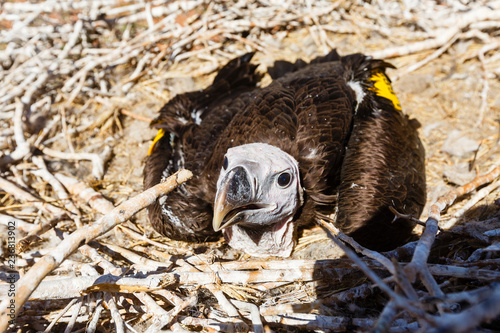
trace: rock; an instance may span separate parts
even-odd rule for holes
[[[447,181],[450,183],[460,186],[464,185],[473,180],[476,176],[475,170],[469,171],[469,163],[457,163],[455,164],[446,166],[444,169],[443,174]]]
[[[449,154],[454,156],[463,157],[477,150],[479,146],[478,142],[469,138],[462,132],[458,130],[453,130],[445,141],[441,149],[443,151]]]

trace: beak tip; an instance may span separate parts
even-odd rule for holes
[[[215,232],[217,232],[224,228],[222,226],[222,221],[223,217],[219,214],[215,214],[213,218],[212,225]]]

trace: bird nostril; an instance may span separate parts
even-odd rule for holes
[[[232,178],[229,180],[227,197],[228,202],[239,202],[250,201],[252,198],[252,186],[248,174],[244,168],[240,167],[236,167],[230,171],[228,177]]]

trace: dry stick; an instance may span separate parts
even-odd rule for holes
[[[103,214],[106,214],[110,212],[115,208],[113,204],[105,198],[100,193],[89,187],[87,183],[79,181],[71,177],[58,173],[54,175],[66,188],[72,195],[76,196],[80,196],[90,207],[99,212]]]
[[[238,317],[239,315],[237,310],[226,297],[222,291],[217,285],[218,284],[211,283],[213,284],[208,284],[205,286],[216,298],[219,304],[224,311],[231,317]]]
[[[157,332],[163,327],[168,325],[176,318],[178,314],[187,307],[195,304],[197,299],[194,295],[176,305],[173,309],[167,312],[156,303],[153,298],[146,293],[138,293],[134,295],[136,295],[147,307],[149,311],[153,312],[153,323],[145,332]]]
[[[212,274],[214,279],[216,283],[209,283],[204,286],[216,297],[219,304],[224,311],[231,317],[238,317],[239,314],[236,308],[231,304],[222,291],[219,287],[220,283],[220,278],[219,280],[216,274],[210,266],[200,260],[201,262],[200,266],[203,266],[200,268],[196,268],[192,266],[187,262],[184,263],[187,268],[187,272],[199,272],[199,271],[203,272],[207,271]]]
[[[222,322],[212,319],[207,319],[194,317],[180,316],[179,319],[179,323],[186,326],[190,326],[206,328],[207,332],[247,332],[249,331],[248,327],[246,323],[242,321],[226,322]]]
[[[152,204],[159,196],[169,192],[192,177],[192,173],[187,170],[180,170],[165,181],[145,191],[131,199],[121,204],[108,214],[92,225],[86,226],[75,231],[58,245],[51,254],[45,256],[38,262],[16,283],[17,291],[15,299],[15,314],[17,314],[44,277],[61,264],[63,260],[77,249],[81,244],[85,244],[110,230],[117,225],[124,222],[140,210]],[[10,301],[9,299],[5,299],[0,305],[0,331],[5,331],[8,325],[7,307]]]
[[[406,45],[397,47],[389,48],[382,50],[367,53],[374,58],[383,59],[398,57],[407,55],[417,53],[428,50],[441,47],[450,41],[456,35],[460,32],[460,28],[454,27],[430,40],[421,41]]]
[[[392,300],[390,300],[385,306],[383,310],[379,316],[375,325],[373,328],[373,332],[387,332],[392,323],[394,318],[397,314],[397,307],[396,303]]]
[[[39,236],[52,229],[61,221],[65,219],[64,215],[58,215],[58,216],[39,224],[24,237],[19,240],[16,245],[16,253],[19,254],[25,252],[29,247],[31,243],[39,239]]]
[[[122,109],[121,108],[120,113],[131,118],[145,122],[149,123],[153,120],[151,118],[141,115],[136,114],[126,109]]]
[[[96,331],[98,322],[102,311],[104,310],[104,308],[102,304],[103,300],[101,296],[100,295],[97,301],[97,305],[92,316],[91,320],[87,323],[87,326],[86,333],[91,333]]]
[[[260,317],[260,313],[259,309],[256,304],[244,302],[236,300],[231,300],[231,304],[232,303],[241,310],[247,311],[250,312],[250,317],[252,322],[254,333],[262,333],[264,332],[263,325],[262,321]]]
[[[58,151],[45,147],[38,147],[43,153],[47,155],[55,158],[73,160],[90,160],[92,163],[92,175],[97,179],[101,179],[104,175],[104,166],[107,161],[111,156],[112,150],[109,146],[105,146],[101,154],[91,153],[67,153]]]
[[[30,232],[37,228],[36,224],[26,222],[23,220],[13,217],[9,215],[3,214],[0,213],[0,224],[5,225],[3,226],[8,227],[14,225],[16,229],[16,230],[20,230],[26,233]]]
[[[440,32],[434,39],[422,41],[411,44],[398,47],[388,48],[382,50],[369,53],[372,57],[383,59],[403,56],[436,48],[443,46],[457,34],[471,24],[476,22],[490,20],[500,20],[500,11],[496,10],[491,10],[488,8],[480,8],[479,10],[475,10],[460,16],[461,17],[451,17],[449,24],[443,24],[442,26],[452,27],[443,32]]]
[[[400,287],[405,294],[408,299],[412,301],[416,301],[418,298],[417,292],[414,289],[404,273],[403,267],[394,259],[393,258],[394,267],[396,268],[396,272],[397,273],[393,274],[399,287]]]
[[[130,229],[123,226],[119,226],[119,229],[127,234],[131,237],[138,240],[143,241],[155,246],[166,250],[170,253],[174,253],[178,254],[189,255],[193,253],[191,250],[186,249],[179,247],[174,247],[169,245],[154,241],[150,239],[145,235],[144,234],[140,234]],[[199,260],[198,264],[202,264],[204,263],[200,260]],[[198,255],[198,257],[203,257],[203,255]]]
[[[80,220],[81,215],[80,212],[73,202],[61,183],[57,179],[55,176],[50,173],[42,157],[38,156],[33,156],[32,161],[39,169],[31,172],[40,177],[44,180],[49,183],[59,199],[66,201],[65,208],[72,214],[77,227],[79,228],[82,227],[81,218]]]
[[[331,223],[327,224],[328,223],[320,219],[319,224],[330,231],[335,233],[336,237],[352,246],[357,252],[377,261],[383,265],[391,274],[395,274],[395,269],[393,263],[387,258],[378,252],[376,251],[370,250],[362,246],[350,237],[341,232]]]
[[[68,305],[61,311],[59,313],[52,321],[47,327],[44,331],[44,333],[46,333],[50,332],[53,327],[59,320],[78,300],[77,298],[73,298]]]
[[[347,331],[354,325],[363,328],[368,329],[374,325],[374,320],[372,319],[359,318],[337,317],[313,314],[295,313],[297,314],[264,316],[264,319],[269,323],[273,323],[298,327],[302,329],[315,330],[325,330],[325,329],[337,331]]]
[[[475,124],[475,127],[479,127],[482,123],[484,118],[484,114],[487,112],[488,108],[488,103],[487,98],[489,89],[488,76],[488,70],[487,72],[484,56],[485,52],[483,47],[479,53],[479,58],[483,72],[482,73],[483,88],[481,92],[481,103],[479,112],[479,116]]]
[[[428,323],[434,324],[436,320],[421,309],[409,303],[409,301],[395,292],[380,278],[349,248],[340,241],[336,236],[337,230],[329,223],[322,220],[317,220],[318,224],[324,228],[332,236],[331,238],[346,254],[363,272],[366,276],[394,301],[399,308],[403,308],[420,318],[425,319]]]
[[[101,275],[81,276],[76,277],[47,280],[42,281],[37,288],[32,294],[30,299],[35,300],[44,300],[79,297],[83,293],[88,293],[97,291],[116,292],[129,293],[147,291],[154,291],[176,283],[176,278],[174,274],[168,273],[151,275],[145,278],[144,276],[134,277],[125,277],[108,274]],[[6,284],[0,284],[0,296],[6,297],[10,286]]]
[[[107,214],[114,209],[114,205],[100,194],[100,193],[89,187],[87,183],[79,181],[71,177],[61,174],[56,174],[55,176],[66,188],[72,195],[81,197],[84,201],[88,203],[91,208],[103,214]],[[141,235],[123,226],[119,226],[119,228],[134,238],[144,241],[161,248],[181,254],[190,254],[191,251],[178,248],[150,240],[145,235]]]
[[[16,106],[14,114],[13,122],[14,130],[14,138],[16,142],[16,148],[11,154],[0,157],[0,168],[2,168],[9,164],[22,159],[29,154],[30,150],[30,145],[28,141],[24,138],[23,124],[22,118],[24,109],[24,104],[18,99],[16,99]]]
[[[161,306],[159,306],[153,298],[145,292],[138,293],[133,293],[146,307],[148,311],[153,317],[153,323],[148,329],[149,332],[153,327],[157,331],[159,330],[169,323],[173,319],[169,315],[168,311],[164,310]]]
[[[35,207],[48,213],[55,215],[55,218],[46,223],[43,223],[37,226],[35,230],[34,228],[27,237],[31,239],[36,235],[40,235],[53,227],[54,223],[56,223],[60,221],[64,215],[68,215],[66,211],[58,207],[54,206],[49,203],[43,203],[40,199],[18,187],[14,184],[5,179],[0,177],[0,188],[7,192],[12,194],[20,200],[27,202],[32,202]],[[17,245],[19,253],[22,247],[21,246],[25,243],[20,241]]]
[[[163,297],[167,300],[173,305],[180,305],[183,301],[183,299],[175,294],[174,292],[166,289],[161,288],[163,289],[158,289],[150,292],[157,294]]]
[[[72,144],[71,137],[68,131],[68,128],[66,118],[66,108],[63,104],[60,107],[60,112],[61,124],[63,132],[64,135],[66,139],[67,145],[71,153],[75,153],[74,145]]]
[[[83,296],[82,296],[78,299],[78,303],[76,307],[74,308],[72,316],[64,332],[65,333],[71,333],[71,332],[78,317],[80,310],[82,306],[83,300]]]
[[[446,195],[438,199],[430,208],[429,214],[424,231],[421,236],[415,249],[413,257],[410,263],[405,267],[405,271],[410,280],[414,282],[417,276],[420,276],[426,287],[431,288],[436,285],[435,281],[430,274],[426,263],[436,236],[438,229],[438,223],[440,219],[440,212],[453,203],[458,197],[471,192],[480,186],[491,182],[496,178],[500,176],[500,167],[496,167],[492,171],[485,175],[478,177],[471,182],[463,186],[457,188],[451,191]],[[427,289],[431,292],[432,290]]]
[[[148,291],[157,291],[161,287],[175,282],[181,285],[206,286],[208,284],[213,284],[215,279],[213,272],[175,272],[150,275],[146,278],[124,277],[113,275],[73,277],[46,281],[42,281],[35,292],[31,295],[31,299],[67,298],[78,296],[82,293],[97,290],[123,292]],[[309,268],[303,270],[297,269],[279,270],[241,271],[220,271],[214,272],[223,283],[242,284],[246,285],[272,281],[297,282],[305,282],[317,280],[316,276],[318,268]],[[500,272],[470,268],[444,266],[440,267],[430,266],[431,273],[438,275],[487,281],[500,281]],[[331,297],[341,302],[364,293],[369,293],[369,285],[342,292]],[[0,285],[0,295],[6,296],[8,292],[8,285]],[[166,297],[176,304],[180,301],[174,295]],[[345,268],[341,273],[345,276]]]
[[[100,255],[97,251],[88,245],[84,245],[79,248],[79,250],[81,253],[87,256],[95,263],[101,267],[107,272],[109,272],[115,275],[119,275],[123,272],[121,269],[116,267]],[[54,189],[57,189],[57,192],[60,198],[65,198],[70,199],[67,195],[66,191],[62,186],[58,179],[48,172],[46,168],[45,164],[41,158],[37,157],[37,158],[33,157],[33,161],[40,167],[43,167],[45,172],[43,175],[45,175],[45,179],[50,182]],[[113,205],[106,200],[110,204],[112,208],[106,212],[112,211]],[[82,227],[81,222],[80,225],[79,226],[77,222],[77,227]],[[37,161],[39,158],[42,161]],[[77,210],[77,211],[79,215],[79,211]]]
[[[118,333],[125,333],[125,331],[123,319],[120,314],[114,297],[109,293],[105,291],[104,296],[104,300],[106,303],[111,313],[111,315],[115,325],[115,332]]]
[[[500,285],[496,285],[488,298],[473,306],[457,314],[445,314],[440,317],[439,323],[436,332],[454,332],[458,333],[463,332],[470,332],[481,323],[497,318],[500,314]]]
[[[83,246],[78,249],[81,253],[90,258],[93,262],[94,263],[101,267],[106,272],[108,272],[114,275],[119,276],[123,273],[122,269],[115,266],[110,262],[103,257],[98,251],[90,246],[86,245]]]
[[[485,198],[492,192],[500,186],[500,181],[496,181],[476,192],[463,207],[453,214],[453,218],[445,222],[445,224],[441,227],[445,230],[451,228],[458,220],[460,218],[471,208],[481,200]]]
[[[492,283],[484,287],[482,287],[472,290],[446,294],[444,298],[440,299],[436,299],[436,301],[440,301],[452,303],[464,302],[465,301],[471,304],[477,304],[485,300],[492,295],[496,288],[500,285]]]
[[[407,67],[397,74],[394,78],[394,80],[397,80],[402,76],[412,72],[416,70],[430,62],[436,59],[447,50],[451,47],[459,37],[459,34],[455,34],[453,37],[437,50],[431,54],[431,55],[420,61]]]
[[[170,268],[173,264],[172,262],[168,263],[159,262],[145,257],[141,256],[134,252],[116,245],[110,244],[103,244],[107,247],[113,251],[118,253],[128,260],[134,263],[134,267],[139,270],[148,271],[154,271],[161,267],[165,269]]]

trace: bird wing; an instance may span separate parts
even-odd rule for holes
[[[159,132],[150,149],[150,153],[145,162],[144,175],[144,187],[149,188],[160,182],[164,178],[184,167],[194,172],[193,179],[166,196],[160,198],[148,208],[149,219],[156,230],[171,238],[190,241],[203,241],[215,237],[211,226],[212,212],[211,203],[204,200],[204,188],[200,176],[205,165],[221,132],[240,109],[245,101],[244,94],[252,90],[261,77],[254,72],[257,66],[249,63],[253,54],[249,53],[232,60],[218,73],[211,86],[204,90],[186,93],[175,97],[161,108],[160,115],[150,124],[154,128],[158,128]]]
[[[391,249],[403,243],[411,233],[413,226],[408,220],[398,220],[393,222],[394,215],[388,207],[394,207],[398,212],[419,216],[425,203],[425,180],[424,149],[413,122],[401,112],[401,106],[385,73],[385,68],[391,65],[359,55],[351,58],[347,57],[342,60],[349,66],[352,66],[355,73],[355,79],[364,84],[366,96],[358,107],[351,136],[348,143],[341,171],[341,182],[339,190],[337,225],[345,232],[350,234],[363,245],[376,250],[384,250]]]

